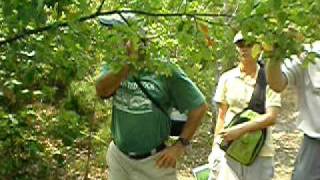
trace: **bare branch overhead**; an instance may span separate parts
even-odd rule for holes
[[[159,13],[149,12],[137,10],[117,10],[109,11],[105,12],[101,11],[103,5],[105,1],[103,0],[95,13],[85,16],[83,16],[76,20],[76,22],[83,22],[98,17],[96,16],[105,15],[115,14],[126,13],[133,13],[139,15],[147,16],[152,17],[204,17],[208,18],[225,17],[233,17],[233,15],[226,14],[204,13]],[[41,33],[49,30],[58,28],[68,26],[70,22],[64,21],[62,22],[57,22],[35,29],[30,30],[30,29],[25,30],[10,37],[5,37],[1,39],[0,40],[0,46],[2,46],[6,44],[11,43],[18,40],[23,39],[31,35]]]

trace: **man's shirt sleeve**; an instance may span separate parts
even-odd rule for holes
[[[282,70],[285,75],[287,78],[289,87],[293,87],[296,86],[303,76],[303,69],[301,59],[300,61],[298,57],[294,57],[291,59],[285,59],[285,60],[282,66]]]
[[[177,68],[177,69],[173,71],[172,77],[169,78],[168,85],[169,92],[175,107],[181,112],[189,112],[199,107],[205,103],[206,103],[205,98],[201,91],[199,89],[186,75],[180,68]]]

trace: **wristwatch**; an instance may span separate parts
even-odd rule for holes
[[[190,145],[190,141],[185,138],[181,137],[178,138],[178,142],[180,142],[183,146],[187,147],[186,146]]]

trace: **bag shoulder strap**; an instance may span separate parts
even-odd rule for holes
[[[257,78],[253,93],[249,102],[248,106],[234,116],[233,119],[227,126],[228,127],[229,127],[242,122],[238,122],[238,120],[241,114],[247,110],[250,109],[261,114],[265,113],[265,107],[266,91],[266,87],[267,83],[266,81],[265,70],[263,65],[260,61],[259,63],[260,67]]]
[[[166,110],[161,106],[159,102],[155,100],[155,99],[142,84],[140,80],[135,76],[133,76],[133,79],[138,86],[141,90],[151,102],[167,116],[169,117],[169,116]]]
[[[264,65],[260,60],[259,62],[260,68],[258,74],[254,90],[248,106],[246,109],[250,109],[256,112],[261,113],[265,113],[266,109],[265,111],[266,92],[266,88],[267,84]]]

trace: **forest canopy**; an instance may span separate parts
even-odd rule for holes
[[[71,177],[80,175],[87,176],[89,172],[80,167],[88,167],[92,152],[102,157],[105,144],[110,140],[108,128],[110,119],[110,104],[100,100],[95,96],[94,81],[100,70],[102,64],[107,63],[117,69],[129,61],[136,68],[152,70],[157,73],[170,74],[165,64],[170,62],[179,64],[198,85],[209,101],[218,76],[224,70],[234,65],[237,61],[237,55],[232,39],[237,32],[241,31],[247,39],[255,44],[253,53],[258,55],[264,50],[265,58],[274,61],[281,61],[293,55],[303,52],[303,44],[309,44],[320,39],[320,4],[313,0],[154,0],[115,0],[111,1],[101,0],[8,0],[0,2],[0,156],[0,177],[21,179],[51,177],[57,173],[59,177]],[[148,43],[145,50],[146,58],[142,61],[134,59],[128,60],[124,50],[123,39],[130,39],[137,47],[141,42],[141,28],[145,33]],[[126,13],[134,14],[138,19],[127,26],[116,26],[111,29],[101,25],[97,17],[105,15],[120,15]],[[84,155],[88,160],[77,166],[79,153]]]

